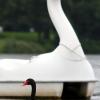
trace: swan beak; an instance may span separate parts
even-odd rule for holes
[[[23,82],[23,86],[28,85],[28,81],[27,80]]]

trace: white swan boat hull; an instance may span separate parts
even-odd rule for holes
[[[72,60],[69,59],[71,58],[67,58],[65,57],[67,52],[71,52],[69,51],[67,51],[63,46],[59,46],[56,50],[51,53],[43,54],[36,57],[31,60],[12,59],[4,59],[0,60],[0,96],[30,96],[31,94],[31,90],[30,86],[22,86],[22,82],[29,78],[31,78],[35,80],[36,82],[36,96],[49,97],[63,97],[63,91],[64,89],[66,93],[67,87],[65,90],[65,82],[70,84],[66,84],[67,85],[71,87],[75,87],[73,89],[79,92],[80,96],[89,97],[93,94],[93,92],[96,80],[93,70],[87,59],[80,60],[77,56],[77,55],[72,54],[74,55]],[[59,53],[56,52],[65,52],[65,54]],[[77,58],[75,62],[74,60],[74,57]],[[44,60],[43,58],[49,58]],[[21,82],[17,82],[17,81],[21,81]],[[64,95],[68,95],[66,94],[64,94]],[[48,64],[49,62],[49,66]],[[75,82],[75,86],[74,84]],[[63,51],[62,50],[63,48]],[[77,83],[79,84],[76,84]],[[78,86],[80,87],[77,87]]]
[[[31,86],[23,86],[23,82],[9,82],[5,81],[7,82],[0,82],[0,97],[20,97],[18,98],[23,97],[27,97],[31,96]],[[36,85],[36,96],[39,97],[53,97],[60,98],[63,96],[61,95],[66,95],[67,98],[67,93],[64,93],[64,83],[60,82],[48,82],[50,83],[46,82],[37,82]],[[79,88],[78,87],[76,91],[76,93],[78,89],[78,91],[80,96],[86,97],[90,97],[93,93],[93,90],[95,86],[95,82],[90,82],[82,83],[82,85],[80,81],[81,87],[78,86]],[[77,87],[77,83],[76,85],[73,86],[76,86],[72,88],[75,89],[75,87]],[[71,83],[72,85],[72,82]]]

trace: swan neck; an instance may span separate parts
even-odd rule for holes
[[[61,0],[47,0],[48,11],[51,19],[56,29],[60,39],[60,44],[64,44],[65,45],[69,48],[73,50],[73,48],[78,47],[76,46],[80,45],[80,43],[72,27],[64,13],[62,9],[61,2]]]

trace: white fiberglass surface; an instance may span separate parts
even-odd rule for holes
[[[29,61],[30,60],[17,59],[1,59],[0,62],[0,70],[2,70],[9,71],[18,69],[18,67],[20,67],[28,63]]]
[[[53,52],[45,54],[43,54],[34,58],[30,60],[24,60],[8,59],[0,60],[0,79],[1,81],[10,80],[26,80],[28,78],[32,78],[36,80],[37,81],[69,81],[91,81],[95,80],[94,74],[91,66],[87,60],[85,59],[77,61],[73,61],[73,60],[68,59],[68,56],[63,56],[61,52],[59,54],[59,50],[57,50],[61,48],[58,48]],[[76,59],[77,60],[78,56],[73,55],[72,59],[73,58],[75,57]]]
[[[32,90],[30,85],[24,86],[23,87],[23,83],[0,83],[0,96],[31,96],[31,92]],[[36,83],[36,96],[46,96],[47,97],[48,96],[61,97],[61,96],[63,89],[63,83]]]
[[[52,21],[58,33],[60,40],[60,44],[64,44],[65,45],[72,50],[78,46],[80,45],[80,43],[78,39],[72,26],[64,13],[62,8],[61,5],[61,0],[47,0],[48,10]],[[79,52],[84,53],[82,51]]]

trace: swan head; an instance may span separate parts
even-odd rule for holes
[[[36,82],[32,79],[30,78],[26,80],[25,80],[23,84],[25,87],[25,85],[29,85],[34,86],[32,85]]]
[[[31,85],[32,89],[31,96],[31,100],[35,100],[36,88],[36,84],[34,80],[30,78],[26,80],[26,82],[25,80],[23,84],[24,86],[27,85]]]

